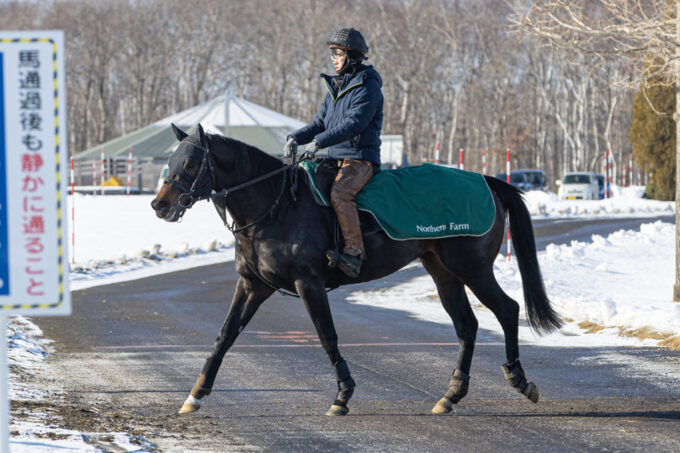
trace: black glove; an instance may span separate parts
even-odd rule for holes
[[[318,143],[314,140],[308,145],[307,146],[305,153],[305,155],[309,157],[310,159],[314,158],[316,153],[321,149]]]
[[[283,149],[284,153],[284,157],[290,157],[294,155],[297,151],[298,144],[297,143],[294,137],[290,136],[292,137],[289,137],[287,142]]]

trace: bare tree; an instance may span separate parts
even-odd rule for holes
[[[434,159],[435,142],[442,143],[442,160],[457,161],[457,148],[466,148],[466,169],[481,170],[481,149],[487,150],[490,171],[504,171],[504,148],[512,148],[513,166],[543,167],[551,181],[567,169],[584,170],[597,167],[601,147],[617,148],[617,160],[630,150],[628,132],[632,94],[624,87],[610,83],[614,78],[629,79],[632,66],[623,64],[615,71],[589,63],[598,56],[578,57],[589,64],[579,69],[565,63],[572,53],[538,45],[539,39],[514,35],[508,27],[509,6],[502,0],[303,0],[285,5],[264,0],[207,0],[190,4],[185,0],[106,1],[58,0],[51,2],[0,2],[0,22],[8,27],[65,29],[70,150],[77,152],[228,91],[306,122],[312,118],[325,94],[319,72],[333,73],[324,43],[336,28],[352,26],[362,31],[371,48],[369,61],[382,75],[385,100],[383,134],[403,134],[409,161],[415,163]]]
[[[643,89],[650,79],[661,80],[676,86],[676,112],[674,116],[676,123],[676,278],[673,294],[674,300],[680,302],[680,170],[680,116],[677,110],[680,106],[680,3],[666,0],[626,1],[616,0],[550,0],[535,2],[529,7],[523,4],[514,3],[514,22],[519,29],[528,31],[555,47],[572,50],[581,55],[592,55],[600,58],[603,63],[615,59],[624,59],[634,66],[639,77],[627,82],[635,84],[642,82]],[[662,62],[655,70],[645,71],[644,66],[651,58]]]
[[[382,60],[394,83],[386,85],[386,100],[391,101],[386,108],[392,119],[396,119],[397,128],[402,131],[406,148],[411,161],[418,161],[419,147],[414,110],[419,98],[418,91],[420,83],[428,83],[426,72],[427,49],[431,48],[428,22],[430,16],[428,5],[414,0],[400,0],[392,4],[378,3],[380,13],[378,25],[382,36],[381,47],[384,53],[392,57]],[[433,148],[432,144],[427,148]]]

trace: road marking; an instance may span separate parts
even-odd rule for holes
[[[261,340],[278,341],[291,341],[295,343],[300,343],[319,342],[318,335],[312,332],[306,331],[288,331],[280,333],[273,333],[269,332],[256,334],[256,338]]]
[[[456,342],[401,342],[399,343],[353,343],[339,344],[338,348],[357,347],[393,347],[416,346],[435,346],[439,347],[456,346],[460,344]],[[151,349],[182,349],[209,348],[208,344],[201,344],[199,345],[136,345],[114,346],[103,346],[93,347],[97,350],[113,350],[134,349],[138,350]],[[320,348],[321,344],[250,344],[246,345],[234,345],[230,349],[280,348]],[[504,342],[482,342],[474,344],[476,346],[505,346]]]

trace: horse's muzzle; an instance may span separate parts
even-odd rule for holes
[[[151,206],[154,210],[158,218],[165,220],[169,222],[174,222],[179,220],[182,216],[185,210],[185,209],[177,205],[171,205],[165,200],[156,198],[151,202]]]
[[[161,199],[155,198],[157,199],[152,200],[151,204],[152,210],[153,208],[158,218],[165,218],[168,212],[169,208],[169,204],[165,201]]]

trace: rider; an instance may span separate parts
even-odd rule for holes
[[[310,143],[307,149],[313,154],[322,148],[329,148],[329,157],[337,160],[339,169],[331,190],[331,200],[344,240],[343,253],[337,257],[339,267],[347,275],[354,278],[358,276],[362,262],[366,257],[355,200],[356,195],[380,168],[380,135],[382,127],[383,111],[382,79],[373,66],[362,64],[367,58],[369,49],[361,33],[353,28],[341,28],[335,32],[327,43],[330,49],[330,56],[337,74],[333,76],[321,74],[328,92],[318,112],[310,123],[289,135],[283,152],[287,156],[291,156],[298,146]]]

